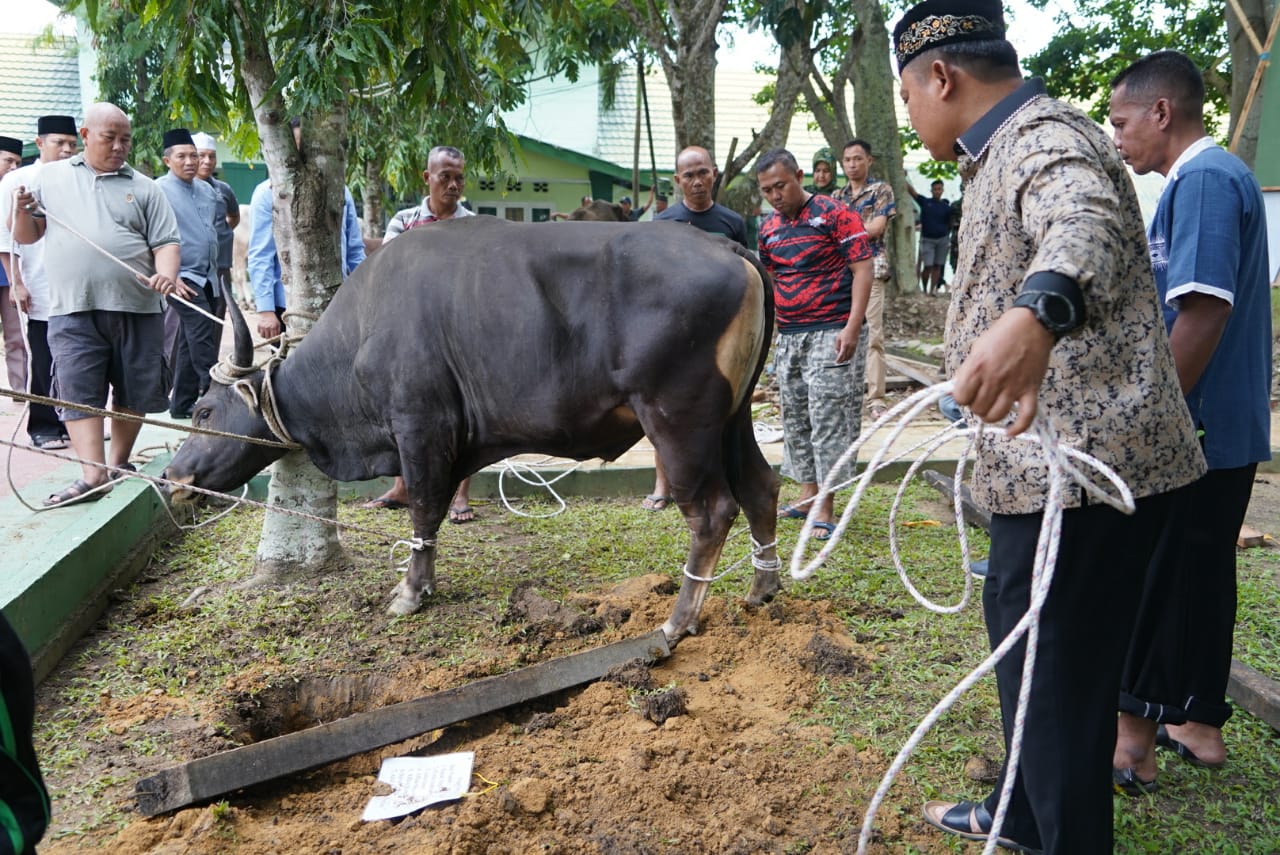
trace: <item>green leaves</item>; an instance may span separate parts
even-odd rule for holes
[[[1229,115],[1231,65],[1228,52],[1224,4],[1213,0],[1191,0],[1185,3],[1166,3],[1155,0],[1075,0],[1073,15],[1060,10],[1056,20],[1062,29],[1038,55],[1024,59],[1024,65],[1033,74],[1044,77],[1051,95],[1088,107],[1089,114],[1099,122],[1106,120],[1110,92],[1109,81],[1135,60],[1155,50],[1173,48],[1188,54],[1206,73],[1206,116],[1211,134],[1216,131],[1215,116]],[[1030,0],[1035,5],[1043,9],[1048,0]]]

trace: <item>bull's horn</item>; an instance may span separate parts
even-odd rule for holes
[[[227,315],[231,321],[234,333],[234,347],[231,357],[231,364],[241,368],[250,368],[253,364],[253,352],[254,348],[251,334],[246,320],[234,296],[228,293],[223,293],[227,309]]]

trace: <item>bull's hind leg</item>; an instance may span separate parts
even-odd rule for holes
[[[704,430],[682,434],[679,439],[659,436],[651,438],[664,463],[674,496],[682,511],[691,533],[691,547],[684,569],[684,576],[673,613],[662,628],[671,644],[687,634],[697,634],[698,617],[710,587],[729,529],[738,512],[738,506],[732,495],[722,467],[718,438]]]
[[[754,435],[748,408],[744,407],[735,417],[725,432],[726,446],[725,450],[726,468],[730,488],[748,520],[755,549],[752,562],[754,569],[752,585],[746,599],[749,605],[760,605],[768,601],[781,590],[780,576],[781,564],[776,547],[777,507],[779,480],[760,450]]]

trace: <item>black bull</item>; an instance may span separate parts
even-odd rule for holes
[[[657,451],[692,535],[684,582],[672,615],[663,628],[671,640],[696,631],[699,611],[723,545],[740,505],[760,550],[748,602],[762,603],[780,589],[774,547],[778,482],[753,438],[750,395],[762,369],[773,326],[772,283],[754,258],[726,240],[681,224],[516,224],[478,216],[409,231],[370,256],[340,289],[316,325],[272,375],[280,420],[321,471],[342,482],[402,474],[407,485],[414,534],[428,544],[417,551],[389,609],[395,614],[411,614],[434,589],[435,537],[458,483],[484,466],[514,454],[536,452],[578,459],[615,459],[646,434]],[[179,448],[166,473],[174,481],[222,491],[238,487],[285,452],[234,440],[193,435]],[[216,383],[194,408],[193,424],[243,435],[272,437],[256,405],[264,377],[260,370],[230,388]],[[236,365],[250,365],[251,339],[242,315],[231,305],[236,334]],[[192,495],[180,487],[172,491],[176,502]]]

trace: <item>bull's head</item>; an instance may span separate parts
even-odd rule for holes
[[[227,438],[193,434],[183,442],[164,473],[164,477],[179,483],[220,491],[227,491],[239,487],[284,454],[286,449],[260,445]],[[278,441],[261,414],[260,401],[264,372],[259,368],[228,385],[215,379],[207,393],[194,404],[192,425],[238,435]],[[249,369],[253,364],[253,344],[246,320],[234,299],[227,299],[227,315],[233,325],[234,347],[231,363],[234,368]],[[170,488],[170,498],[176,502],[191,501],[198,495],[178,485]]]

